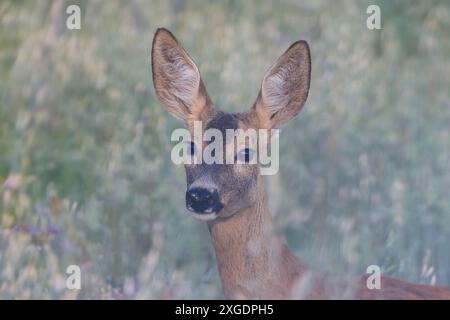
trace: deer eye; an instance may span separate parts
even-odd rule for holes
[[[252,159],[254,155],[254,150],[252,149],[247,148],[240,150],[235,158],[241,162],[249,163]]]

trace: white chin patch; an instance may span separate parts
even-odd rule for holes
[[[194,212],[190,212],[191,215],[195,218],[202,221],[208,221],[213,220],[217,218],[217,213],[213,212],[209,213],[199,214]]]

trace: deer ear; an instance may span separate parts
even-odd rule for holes
[[[212,109],[211,102],[201,79],[198,68],[170,31],[160,27],[156,32],[153,40],[152,51],[152,63],[153,83],[158,97],[163,106],[173,115],[189,123],[195,120],[200,120],[201,113],[208,109]]]
[[[262,82],[260,93],[254,107],[260,119],[265,127],[276,128],[285,123],[297,115],[302,108],[307,98],[310,86],[311,66],[310,50],[306,41],[297,41],[281,56],[265,75]]]

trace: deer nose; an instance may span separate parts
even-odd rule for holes
[[[209,190],[204,188],[195,187],[190,189],[186,193],[186,205],[187,209],[193,212],[200,213],[208,213],[215,212],[219,211],[222,207],[220,204],[219,196],[216,189]]]

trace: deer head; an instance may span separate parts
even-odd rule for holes
[[[152,61],[153,81],[156,93],[161,103],[170,113],[184,122],[192,136],[189,151],[193,157],[198,150],[208,146],[208,142],[201,141],[201,147],[195,143],[193,135],[196,121],[201,121],[201,130],[214,129],[225,137],[227,129],[242,129],[231,140],[226,138],[221,155],[239,160],[232,164],[203,163],[185,164],[187,180],[186,207],[196,218],[203,220],[225,219],[253,205],[262,197],[263,191],[259,163],[251,160],[258,158],[258,144],[253,143],[248,139],[239,139],[248,129],[267,130],[278,128],[298,114],[306,101],[310,84],[311,64],[308,44],[304,41],[297,41],[288,48],[264,76],[260,91],[254,104],[249,110],[238,113],[229,113],[216,109],[209,96],[198,69],[193,60],[169,31],[161,28],[155,33],[152,49]],[[233,142],[233,148],[226,147]]]

